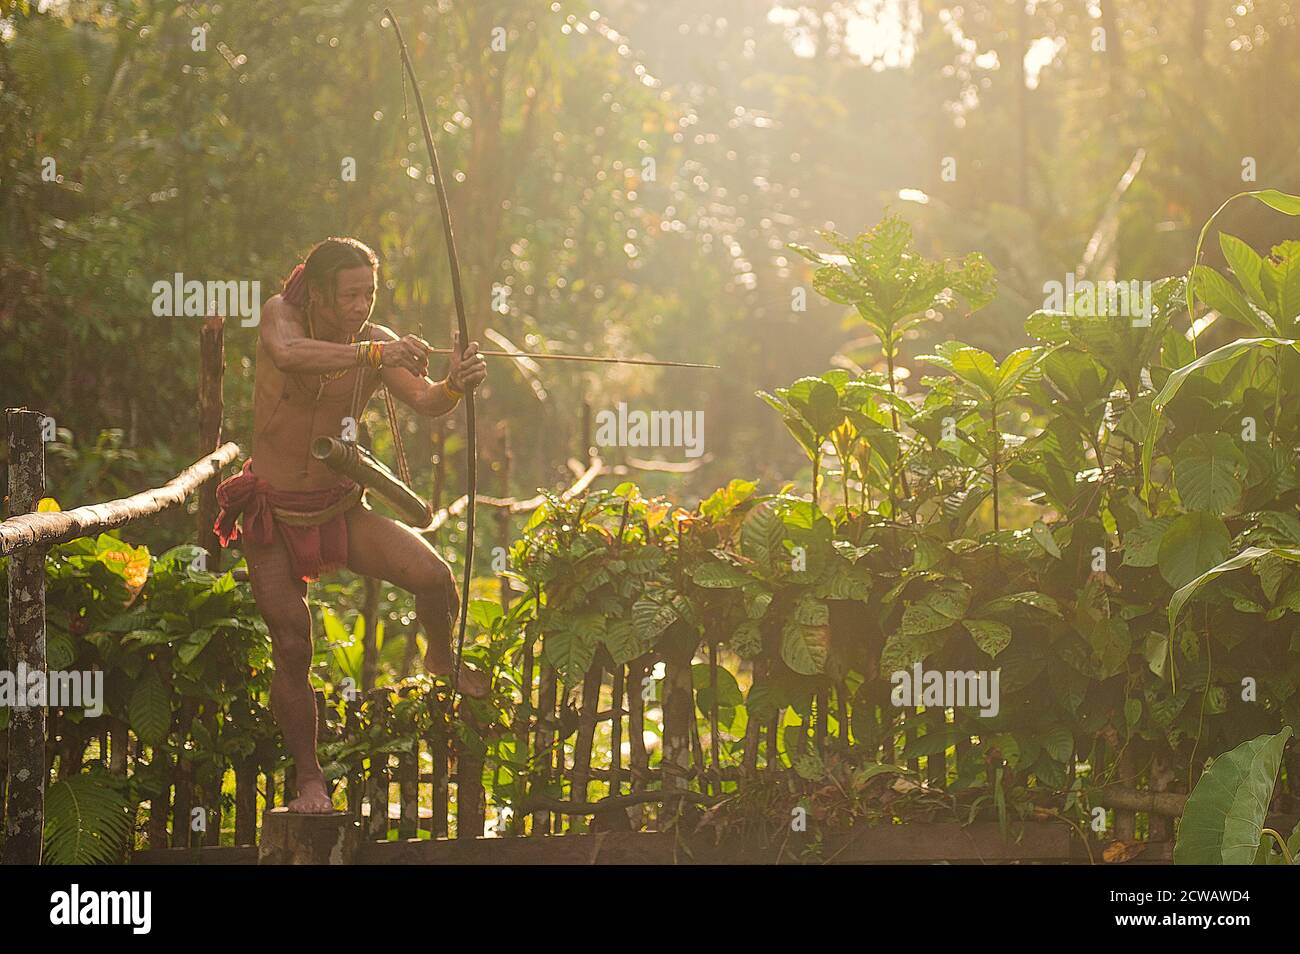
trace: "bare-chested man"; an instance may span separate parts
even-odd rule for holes
[[[479,387],[487,372],[475,341],[453,356],[447,378],[436,383],[427,377],[429,345],[416,336],[399,337],[388,328],[368,323],[376,296],[378,260],[372,250],[356,240],[332,238],[318,244],[276,295],[263,306],[255,374],[253,454],[241,474],[224,481],[217,493],[223,510],[216,526],[224,544],[237,535],[234,518],[239,517],[253,594],[271,633],[275,671],[271,690],[272,710],[295,762],[298,791],[290,810],[321,813],[333,809],[316,753],[317,710],[308,672],[314,652],[306,583],[341,565],[414,593],[418,617],[429,642],[424,665],[435,674],[451,674],[453,661],[450,641],[460,602],[451,568],[418,533],[359,504],[360,489],[312,457],[309,446],[316,436],[340,436],[346,417],[356,418],[380,383],[419,414],[435,418],[453,411],[465,391]],[[489,676],[462,664],[458,689],[479,698],[487,694]]]

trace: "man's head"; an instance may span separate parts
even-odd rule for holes
[[[368,246],[353,238],[330,237],[316,244],[306,258],[303,275],[306,281],[309,308],[317,335],[346,338],[357,332],[369,318],[373,308],[377,284],[378,257]]]

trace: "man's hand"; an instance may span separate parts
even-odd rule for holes
[[[447,379],[452,388],[463,393],[474,390],[485,380],[487,372],[486,362],[478,352],[478,342],[471,342],[462,352],[458,333],[454,336],[453,351]]]
[[[428,355],[432,348],[416,335],[407,335],[395,341],[387,341],[382,344],[382,363],[384,367],[399,367],[421,378],[426,377],[428,370]]]

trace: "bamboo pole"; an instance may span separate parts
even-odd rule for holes
[[[197,461],[164,485],[124,498],[56,513],[25,513],[0,522],[0,557],[28,547],[47,547],[114,528],[136,519],[152,515],[182,502],[203,483],[219,475],[222,467],[232,462],[240,452],[235,443],[227,443]],[[40,415],[35,415],[38,440]]]
[[[200,328],[200,370],[198,398],[200,453],[207,454],[220,447],[224,409],[223,389],[224,369],[224,317],[208,317]],[[207,482],[198,490],[198,544],[207,551],[207,568],[215,574],[221,571],[222,551],[213,528],[218,511],[215,483]]]
[[[42,858],[45,786],[48,775],[45,762],[46,712],[44,706],[14,707],[10,711],[8,734],[7,795],[4,815],[6,836],[3,860],[6,864],[39,864]],[[34,547],[13,553],[8,566],[9,594],[7,656],[11,670],[46,671],[45,597],[45,548]],[[42,495],[45,481],[41,414],[24,408],[7,411],[9,462],[9,495],[11,512],[24,514],[35,510]],[[17,520],[31,518],[17,517],[0,525],[0,529]]]

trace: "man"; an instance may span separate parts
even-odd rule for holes
[[[360,505],[361,489],[312,457],[309,447],[316,436],[341,436],[349,418],[355,421],[380,383],[416,412],[433,418],[452,412],[465,392],[480,386],[487,371],[475,341],[453,354],[447,378],[436,383],[427,377],[429,345],[416,336],[398,337],[392,330],[369,322],[376,294],[378,261],[374,252],[354,238],[331,238],[319,243],[262,311],[255,375],[253,454],[241,473],[223,482],[217,492],[222,510],[215,527],[224,547],[239,535],[234,519],[239,516],[253,594],[270,632],[275,670],[271,691],[272,710],[296,764],[297,796],[288,806],[291,811],[319,813],[333,810],[316,753],[317,710],[308,675],[313,653],[311,616],[307,601],[307,583],[340,565],[414,593],[418,617],[429,643],[423,662],[435,675],[452,673],[451,636],[460,605],[454,578],[448,565],[416,531]],[[490,681],[488,675],[462,663],[458,691],[474,697],[486,696]]]

